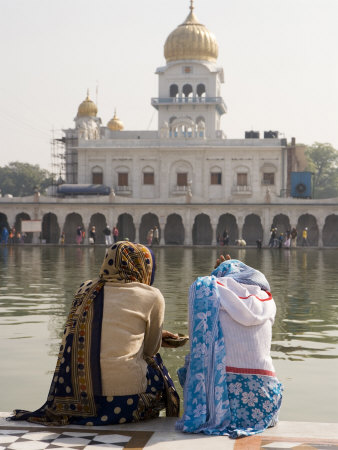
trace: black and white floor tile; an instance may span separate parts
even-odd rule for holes
[[[69,431],[55,432],[52,430],[16,429],[0,429],[0,450],[10,449],[15,450],[66,449],[87,450],[112,449],[114,450],[123,449],[133,437],[116,433],[108,433],[77,431]]]

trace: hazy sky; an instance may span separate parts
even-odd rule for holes
[[[0,84],[0,166],[16,160],[37,164],[50,170],[52,129],[56,130],[55,135],[60,137],[62,128],[73,127],[78,105],[84,100],[88,87],[92,99],[96,102],[96,86],[98,85],[98,113],[104,125],[112,118],[115,107],[127,130],[157,129],[157,111],[150,106],[150,98],[158,96],[156,68],[165,65],[163,46],[168,35],[185,19],[189,11],[189,0],[0,0],[0,53],[1,57]],[[298,142],[311,144],[315,141],[328,142],[338,148],[338,0],[195,0],[195,13],[200,22],[216,35],[219,46],[218,64],[223,67],[225,76],[222,94],[229,110],[222,120],[222,128],[229,138],[243,138],[245,130],[280,130],[289,141],[294,136]]]

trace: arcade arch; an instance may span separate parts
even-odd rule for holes
[[[31,220],[30,215],[24,212],[20,213],[16,216],[14,227],[16,231],[16,233],[18,233],[22,234],[22,224],[21,224],[23,220]],[[26,243],[32,243],[33,237],[33,233],[27,232],[24,241]]]
[[[290,221],[288,216],[283,214],[279,214],[275,216],[274,216],[271,228],[277,228],[277,236],[278,234],[278,237],[281,232],[285,236],[286,231],[289,230],[290,232],[291,228]]]
[[[167,220],[164,231],[164,239],[166,245],[184,245],[185,231],[182,219],[183,218],[179,215],[175,213],[171,214],[167,218]]]
[[[119,232],[118,236],[118,240],[123,240],[128,239],[131,241],[135,241],[136,232],[135,230],[135,226],[133,221],[133,217],[129,214],[128,213],[124,213],[120,215],[119,216],[117,222],[117,227]]]
[[[247,245],[255,245],[257,240],[259,240],[263,241],[263,229],[260,217],[258,215],[254,214],[249,214],[249,215],[245,217],[245,219],[242,232],[242,236],[245,241],[246,241]]]
[[[66,218],[63,230],[65,234],[65,243],[68,244],[75,244],[76,242],[76,231],[79,226],[83,229],[84,229],[84,227],[81,215],[77,213],[74,212],[67,215]]]
[[[308,229],[308,243],[310,246],[314,246],[318,245],[319,233],[317,222],[316,218],[313,215],[309,214],[302,214],[298,219],[297,226],[298,236],[297,245],[299,241],[301,245],[302,242],[302,232],[306,226]]]
[[[194,222],[192,230],[192,237],[193,245],[211,245],[212,241],[213,234],[211,225],[210,218],[207,214],[201,213],[196,216]]]
[[[7,217],[4,213],[0,213],[0,234],[4,226],[5,227],[8,229],[9,232],[9,226]]]
[[[155,226],[157,226],[159,230],[159,238],[161,238],[161,231],[158,218],[155,214],[151,213],[147,213],[142,216],[141,221],[139,232],[139,239],[140,243],[145,244],[147,243],[147,235],[150,229],[154,229]]]
[[[335,246],[336,248],[338,245],[338,215],[334,214],[330,214],[332,215],[327,216],[325,220],[325,222],[322,233],[323,245],[327,247]]]
[[[96,243],[99,244],[105,244],[105,237],[103,233],[104,228],[106,227],[107,223],[106,219],[104,215],[100,213],[96,213],[91,216],[91,217],[88,230],[87,229],[87,234],[89,237],[89,233],[92,227],[95,226],[96,234]]]
[[[42,225],[42,239],[47,243],[56,244],[59,242],[60,234],[60,228],[58,223],[57,216],[53,213],[48,213],[43,216]]]
[[[229,245],[234,245],[236,240],[239,238],[238,233],[238,228],[236,218],[231,214],[227,213],[220,215],[216,230],[216,235],[220,237],[221,241],[223,238],[223,234],[225,230],[226,230],[229,236]]]

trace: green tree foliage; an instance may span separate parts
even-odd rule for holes
[[[316,142],[308,148],[306,152],[308,159],[308,167],[306,169],[314,173],[314,177],[313,181],[314,185],[314,198],[325,198],[338,197],[338,152],[330,143],[320,143]]]
[[[32,165],[28,163],[23,163],[16,161],[17,162],[12,162],[5,166],[0,168],[0,187],[2,195],[10,194],[16,197],[19,196],[27,196],[32,195],[37,187],[41,193],[44,193],[47,187],[52,184],[52,175],[47,170],[39,168],[39,165]]]

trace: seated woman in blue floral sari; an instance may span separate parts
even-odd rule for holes
[[[34,412],[16,410],[9,420],[21,420],[48,425],[102,425],[131,422],[157,417],[160,410],[166,408],[167,416],[179,416],[179,399],[171,379],[158,353],[163,337],[176,336],[162,330],[164,315],[164,298],[159,290],[151,286],[154,278],[155,266],[153,255],[149,249],[139,244],[133,244],[128,241],[122,241],[115,244],[108,249],[97,280],[89,280],[82,284],[76,293],[68,316],[55,371],[46,403]]]
[[[200,277],[191,285],[189,293],[189,319],[190,353],[186,358],[185,367],[178,370],[180,381],[184,388],[184,415],[176,424],[176,429],[190,433],[202,433],[216,435],[225,435],[235,438],[256,434],[276,424],[282,399],[282,386],[276,377],[270,354],[272,327],[276,312],[276,306],[271,294],[269,284],[262,273],[237,260],[223,260],[210,276]]]

